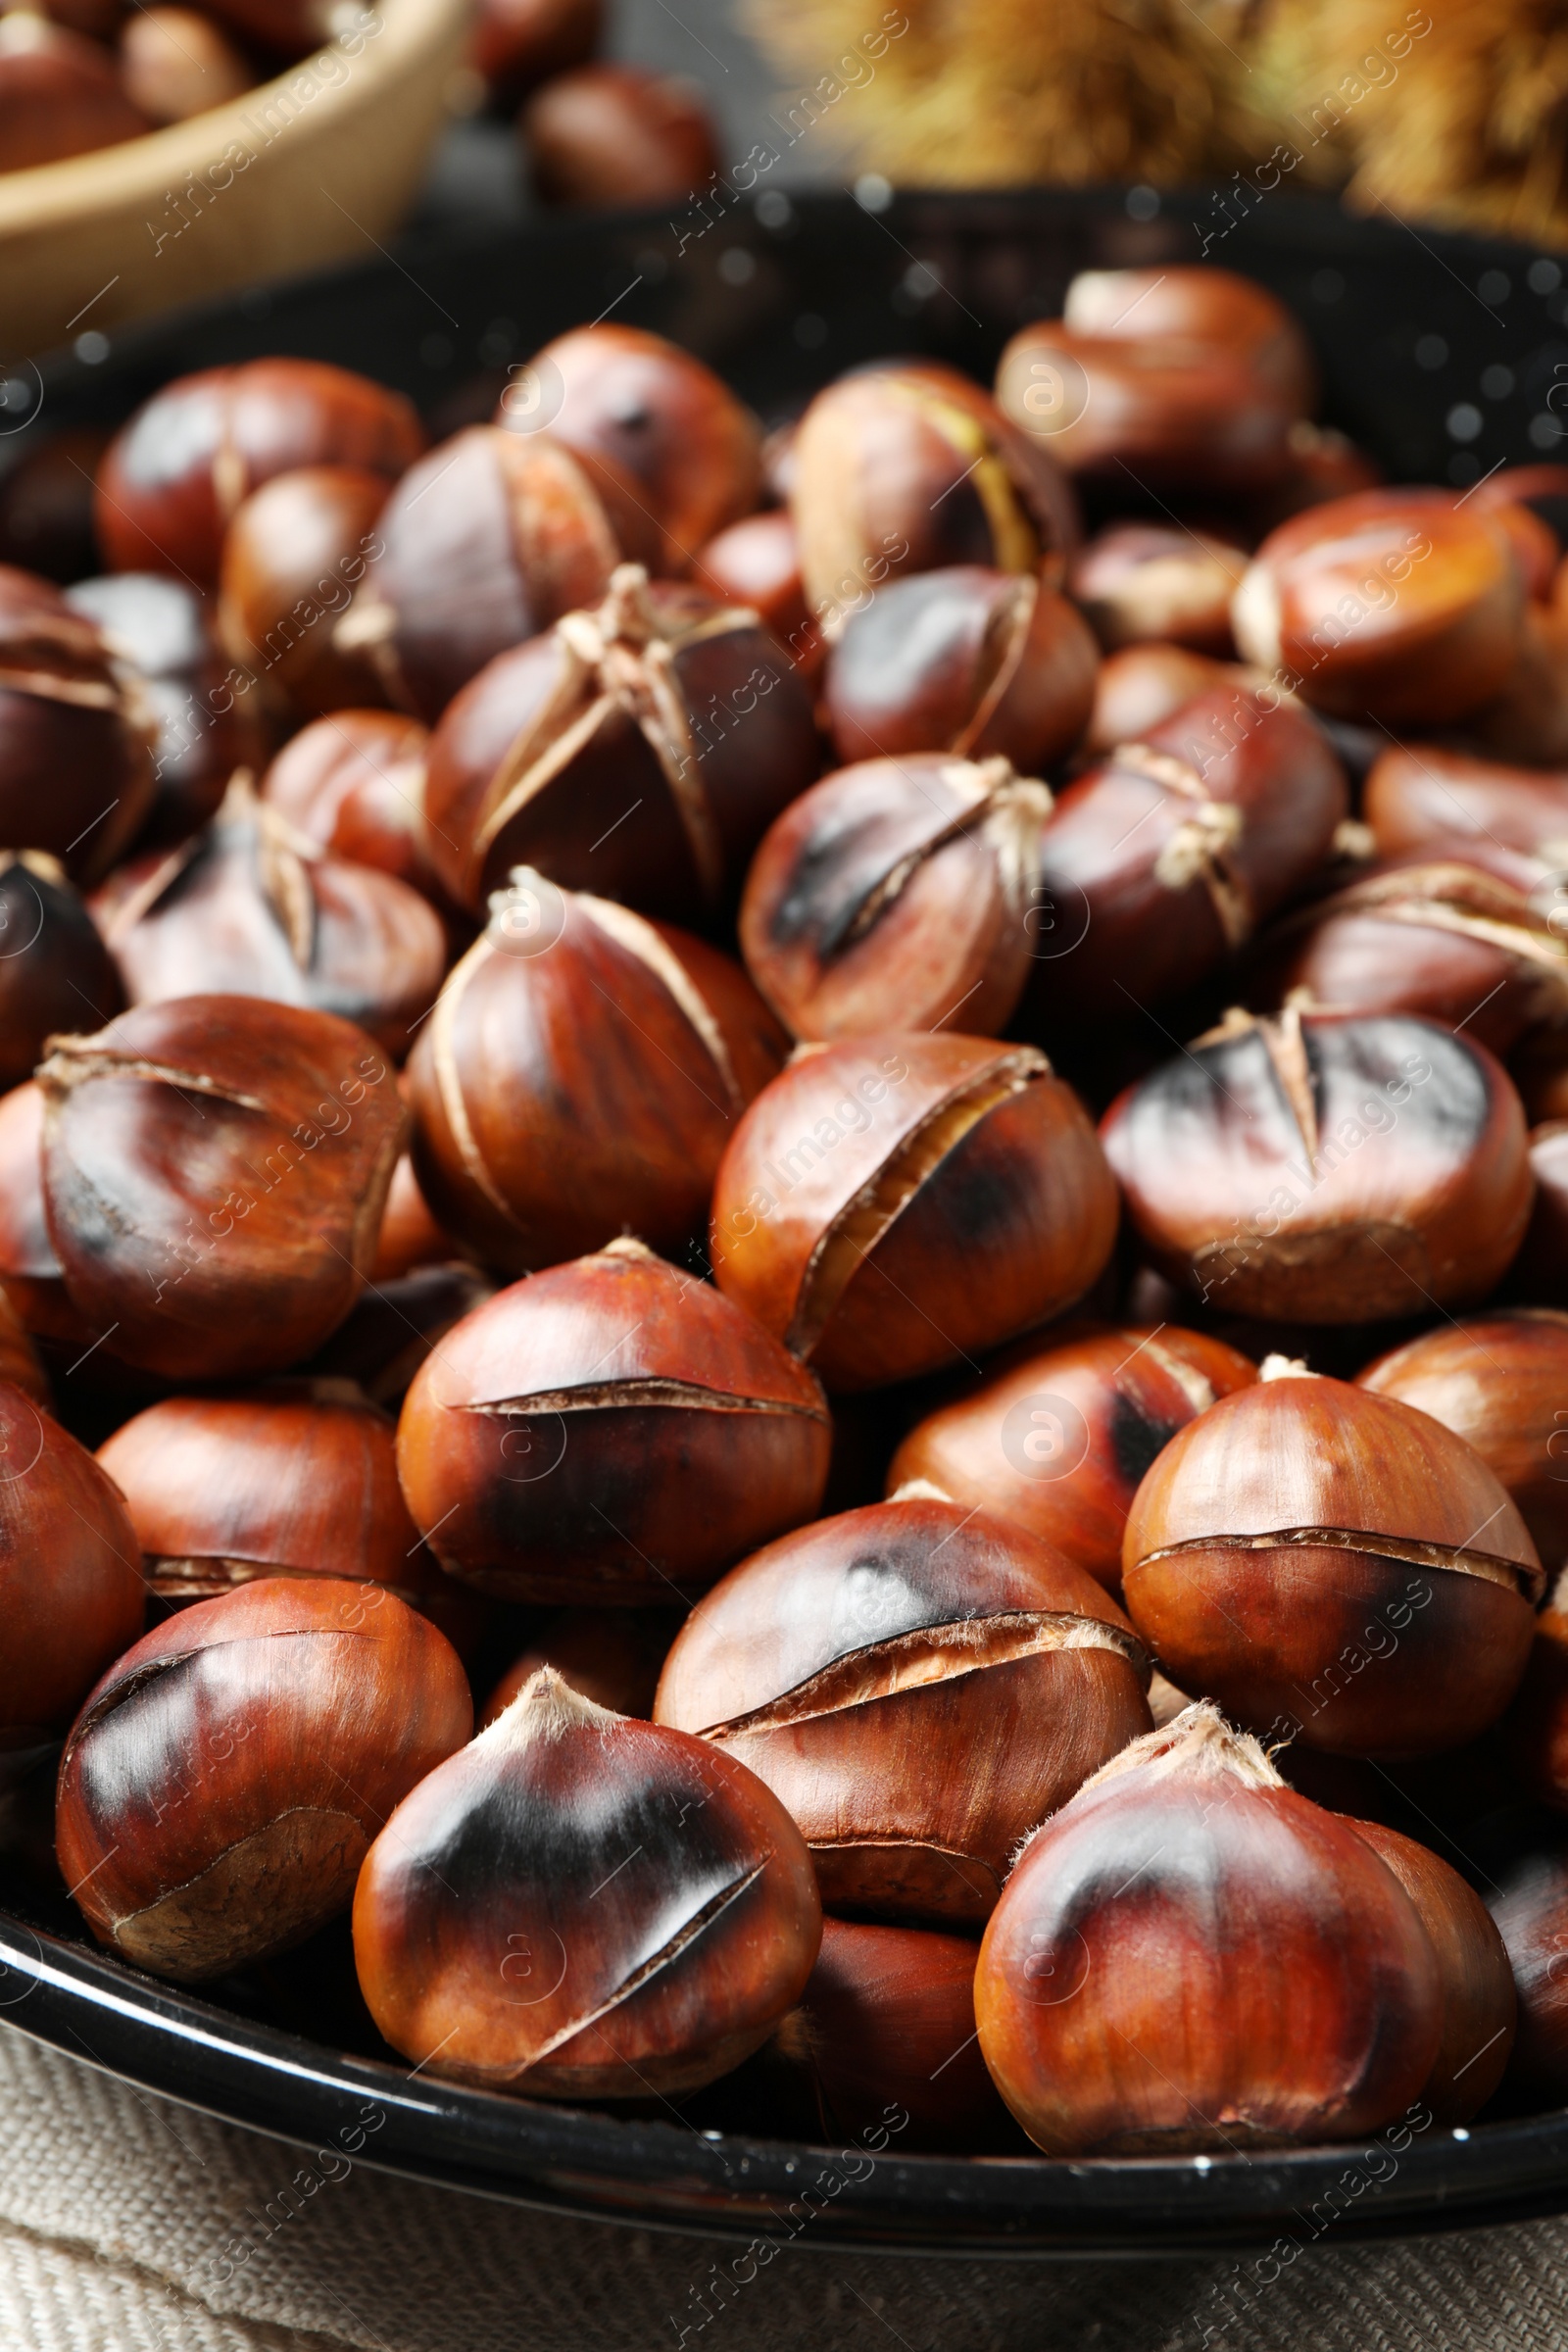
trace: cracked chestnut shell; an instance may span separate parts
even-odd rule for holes
[[[1222,1399],[1172,1438],[1134,1496],[1123,1540],[1123,1586],[1127,1610],[1144,1641],[1177,1688],[1212,1697],[1239,1722],[1335,1753],[1392,1756],[1431,1754],[1474,1739],[1502,1713],[1525,1671],[1544,1576],[1526,1523],[1488,1464],[1464,1440],[1411,1405],[1273,1359],[1260,1382]]]
[[[615,902],[564,891],[520,867],[493,900],[488,929],[450,975],[410,1057],[408,1084],[416,1123],[413,1159],[419,1185],[440,1224],[496,1265],[521,1272],[579,1254],[631,1228],[674,1255],[699,1232],[720,1154],[746,1105],[779,1067],[786,1042],[741,967],[698,938],[650,922]]]
[[[0,1379],[0,1765],[7,1749],[24,1749],[64,1731],[94,1682],[142,1632],[146,1597],[137,1544],[122,1497],[91,1455],[8,1376]]]
[[[370,1851],[356,1890],[353,1927],[359,1981],[377,2027],[394,2047],[438,2075],[545,2098],[667,2098],[714,2080],[756,2049],[801,1995],[816,1955],[822,1916],[807,1848],[781,1804],[740,1765],[699,1740],[600,1709],[544,1668],[495,1723],[414,1790]]]
[[[1042,770],[1070,749],[1090,716],[1098,662],[1095,639],[1074,607],[1036,578],[970,565],[956,565],[892,580],[847,618],[828,662],[822,699],[839,760],[844,762],[923,752],[948,752],[978,760],[1000,754],[1024,772]]]
[[[248,772],[240,770],[211,823],[176,847],[128,863],[98,893],[93,908],[132,1004],[150,1004],[201,994],[248,996],[327,1012],[358,1023],[400,1059],[441,986],[447,958],[444,927],[425,898],[393,876],[323,852],[252,790]]]
[[[715,1291],[627,1240],[607,1249],[507,1289],[447,1334],[412,1383],[399,1425],[398,1458],[403,1490],[418,1529],[450,1573],[502,1598],[535,1601],[681,1605],[745,1552],[810,1516],[821,1502],[832,1433],[817,1382],[770,1336]]]
[[[373,1258],[381,1215],[406,1122],[392,1071],[367,1033],[334,1016],[236,996],[200,996],[134,1007],[97,1036],[58,1038],[38,1079],[44,1097],[43,1184],[49,1231],[73,1306],[130,1362],[172,1379],[241,1377],[282,1368],[304,1359],[348,1315]]]
[[[1378,1358],[1357,1375],[1357,1385],[1427,1413],[1465,1440],[1490,1466],[1518,1508],[1545,1566],[1553,1573],[1568,1560],[1568,1313],[1548,1308],[1521,1308],[1441,1325]]]
[[[618,567],[602,606],[566,615],[551,632],[500,654],[455,700],[431,738],[425,798],[429,853],[448,891],[476,911],[514,864],[528,863],[564,885],[619,899],[655,914],[690,921],[708,918],[730,898],[760,832],[815,775],[819,758],[809,694],[773,639],[747,609],[721,606],[694,587],[653,586],[639,565]]]
[[[42,851],[0,851],[0,1093],[28,1080],[50,1034],[78,1026],[84,1011],[107,1023],[123,1002],[119,976],[93,921],[57,858]]]
[[[1079,1100],[1036,1049],[963,1036],[890,1032],[801,1052],[741,1118],[714,1179],[710,1252],[718,1286],[776,1334],[833,1390],[870,1389],[980,1352],[1064,1309],[1095,1284],[1115,1243],[1116,1188]]]
[[[1496,515],[1456,507],[1446,490],[1370,490],[1313,507],[1273,531],[1257,551],[1232,604],[1233,627],[1243,657],[1287,682],[1313,706],[1337,717],[1428,727],[1464,718],[1504,689],[1523,648],[1525,592],[1508,532]]]
[[[1276,1020],[1239,1012],[1116,1099],[1102,1121],[1101,1135],[1135,1227],[1153,1261],[1175,1281],[1222,1310],[1269,1321],[1353,1325],[1470,1303],[1487,1296],[1515,1255],[1528,1223],[1534,1187],[1522,1107],[1510,1080],[1485,1048],[1410,1014],[1343,1014],[1289,1006]]]
[[[1125,1749],[1028,1841],[983,1939],[974,1991],[981,2048],[1005,2101],[1034,2141],[1053,2157],[1130,2156],[1348,2140],[1376,2131],[1410,2106],[1432,2070],[1443,2031],[1443,1989],[1437,1958],[1418,1912],[1396,1876],[1352,1825],[1288,1788],[1255,1740],[1231,1732],[1212,1705],[1198,1705]]]
[[[416,460],[425,442],[415,409],[404,397],[357,373],[304,359],[270,358],[198,371],[166,384],[140,408],[111,443],[99,469],[95,520],[98,541],[111,570],[169,573],[208,590],[218,582],[224,531],[246,496],[278,474],[317,465],[366,467],[392,483]]]
[[[154,745],[157,717],[142,680],[94,622],[73,608],[53,584],[11,566],[0,565],[0,848],[38,850],[58,858],[74,880],[88,883],[106,872],[131,842],[155,802]]]
[[[297,832],[337,857],[385,871],[429,897],[436,887],[425,840],[423,803],[428,732],[420,722],[402,712],[354,708],[339,710],[303,727],[271,760],[261,780],[260,794]]]
[[[1059,795],[1042,843],[1036,935],[1056,952],[1040,968],[1042,1017],[1058,1030],[1120,1019],[1197,982],[1246,944],[1255,927],[1318,869],[1349,806],[1344,769],[1320,733],[1301,711],[1239,686],[1207,690],[1079,777]]]
[[[761,1777],[789,1809],[810,1847],[825,1904],[888,1917],[977,1924],[993,1910],[1017,1840],[1148,1724],[1148,1660],[1125,1616],[1092,1578],[1050,1545],[985,1511],[962,1507],[931,1490],[847,1512],[787,1536],[734,1568],[680,1629],[661,1678],[655,1719],[701,1735]]]
[[[1038,574],[1051,589],[1058,586],[1079,529],[1074,494],[1054,459],[1016,426],[978,385],[955,369],[933,362],[880,362],[846,375],[817,395],[800,420],[792,445],[789,503],[797,525],[807,603],[830,629],[892,575],[977,564],[1007,573]]]
[[[1068,588],[1105,650],[1151,641],[1181,646],[1219,658],[1234,656],[1229,604],[1250,561],[1241,550],[1211,536],[1168,523],[1131,522],[1109,526],[1077,553],[1068,571]]]
[[[290,1948],[347,1905],[367,1852],[398,1801],[471,1736],[472,1708],[466,1676],[451,1643],[424,1618],[378,1585],[288,1577],[262,1581],[178,1612],[126,1650],[91,1691],[65,1743],[58,1789],[56,1842],[60,1869],[96,1937],[134,1965],[181,1982],[199,1982]]]
[[[1083,1325],[1018,1344],[973,1388],[922,1419],[901,1443],[886,1476],[889,1493],[911,1480],[927,1480],[960,1503],[982,1505],[1053,1544],[1120,1599],[1122,1543],[1127,1514],[1141,1480],[1174,1434],[1218,1399],[1257,1379],[1252,1361],[1215,1338],[1168,1324],[1154,1328]]]
[[[740,943],[749,972],[795,1037],[821,1040],[900,1029],[935,1029],[960,1013],[966,1033],[992,1035],[1005,1024],[1023,995],[1035,943],[1031,927],[1043,831],[1053,802],[1044,784],[1018,776],[1001,756],[974,761],[925,751],[845,766],[802,794],[777,817],[753,859],[740,910]]]

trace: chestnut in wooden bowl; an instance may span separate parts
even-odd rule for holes
[[[925,752],[858,762],[833,773],[795,800],[773,823],[753,859],[740,911],[741,952],[760,990],[796,1038],[823,1040],[902,1029],[937,1029],[957,1015],[970,1035],[994,1034],[1009,1020],[1030,975],[1041,837],[1053,804],[1046,786],[1015,773],[1001,756],[973,760]]]
[[[429,854],[449,894],[475,911],[516,863],[530,864],[563,885],[618,899],[670,920],[707,921],[729,900],[763,829],[817,774],[818,751],[808,692],[755,612],[716,605],[697,587],[651,586],[641,566],[617,567],[603,603],[498,656],[453,700],[430,742],[424,808]]]
[[[424,1618],[379,1585],[289,1577],[257,1582],[176,1613],[124,1652],[89,1694],[66,1741],[58,1786],[57,1849],[61,1870],[94,1936],[133,1965],[183,1982],[199,1982],[290,1948],[347,1905],[368,1851],[400,1798],[469,1739],[473,1713],[466,1676],[451,1643]]]
[[[822,703],[841,762],[944,751],[978,760],[1001,755],[1025,773],[1042,771],[1073,746],[1090,715],[1098,662],[1094,639],[1074,606],[1033,577],[965,564],[892,579],[847,617],[826,667]]]
[[[369,1265],[406,1120],[391,1069],[367,1033],[331,1015],[237,996],[201,996],[134,1007],[97,1036],[58,1037],[38,1080],[44,1096],[43,1184],[49,1230],[73,1305],[130,1362],[176,1380],[250,1376],[299,1363],[346,1317]]]
[[[718,1293],[628,1240],[507,1289],[447,1334],[413,1381],[398,1427],[399,1477],[416,1526],[450,1573],[502,1598],[535,1601],[683,1605],[743,1553],[810,1516],[819,1504],[828,1472],[830,1422],[815,1379],[771,1336]]]
[[[45,1039],[56,1032],[78,1027],[84,1013],[107,1023],[124,1001],[119,975],[92,919],[57,858],[42,851],[0,851],[0,1093],[28,1079],[43,1053]]]
[[[1525,1521],[1489,1465],[1464,1440],[1413,1406],[1272,1358],[1260,1383],[1236,1391],[1179,1432],[1153,1463],[1134,1497],[1123,1540],[1123,1588],[1128,1615],[1177,1688],[1212,1698],[1245,1725],[1341,1754],[1416,1756],[1461,1745],[1499,1718],[1525,1671],[1544,1576]]]
[[[1118,1218],[1114,1185],[1080,1102],[1036,1049],[945,1033],[893,1033],[802,1051],[742,1116],[715,1177],[709,1250],[718,1285],[810,1364],[830,1391],[872,1388],[976,1354],[1061,1311],[1091,1288],[1110,1256]]]
[[[799,1998],[816,1955],[822,1916],[808,1852],[781,1803],[743,1767],[699,1740],[607,1712],[545,1668],[474,1742],[431,1774],[401,1806],[368,1855],[354,1897],[354,1942],[360,1984],[381,2034],[406,2055],[437,2075],[543,2098],[668,2098],[716,2079],[757,2048]]]
[[[982,2051],[1006,2103],[1037,2144],[1054,2157],[1154,2155],[1353,2139],[1386,2126],[1412,2103],[1435,2067],[1445,2023],[1442,1975],[1425,1926],[1399,1881],[1353,1826],[1288,1788],[1254,1739],[1231,1732],[1213,1706],[1199,1705],[1122,1750],[1027,1842],[983,1940],[974,1992]]]
[[[1523,1111],[1513,1085],[1486,1049],[1415,1015],[1347,1014],[1289,1005],[1275,1020],[1239,1012],[1116,1099],[1102,1121],[1102,1139],[1148,1254],[1172,1279],[1222,1312],[1304,1324],[1355,1324],[1473,1303],[1487,1296],[1513,1258],[1529,1221],[1534,1187]]]
[[[920,1421],[900,1444],[886,1477],[889,1493],[911,1480],[929,1481],[960,1503],[982,1505],[1054,1545],[1119,1599],[1122,1543],[1128,1510],[1143,1476],[1175,1434],[1218,1399],[1256,1379],[1256,1365],[1220,1340],[1171,1324],[1155,1328],[1110,1327],[1085,1323],[1017,1344],[975,1385]]]
[[[734,1568],[680,1629],[661,1678],[655,1719],[701,1735],[760,1776],[788,1807],[810,1846],[825,1903],[884,1917],[976,1924],[992,1911],[1017,1840],[1147,1724],[1147,1659],[1123,1613],[1087,1573],[1025,1530],[930,1491],[847,1512],[784,1538]]]
[[[105,873],[132,841],[156,800],[154,754],[157,714],[138,675],[92,620],[73,608],[53,585],[29,573],[0,565],[0,848],[42,851],[58,858],[74,880],[88,883]]]

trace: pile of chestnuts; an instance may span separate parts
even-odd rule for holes
[[[934,362],[878,362],[764,426],[698,358],[631,325],[579,328],[535,357],[537,390],[432,448],[407,403],[364,378],[285,359],[211,369],[157,391],[101,457],[96,577],[0,573],[0,1844],[130,1968],[261,2001],[281,1956],[306,1987],[353,1962],[363,2048],[484,2089],[811,2137],[893,2117],[901,2150],[1107,2158],[1322,2144],[1418,2114],[1443,2130],[1568,2102],[1568,468],[1501,469],[1471,495],[1396,486],[1316,417],[1313,355],[1273,296],[1219,270],[1089,273],[1004,353],[995,393]]]

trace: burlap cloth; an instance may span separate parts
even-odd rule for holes
[[[724,2249],[704,2240],[562,2220],[355,2167],[272,2227],[264,2218],[309,2154],[155,2098],[0,2025],[0,2352],[1538,2352],[1568,2343],[1568,2224],[1542,2223],[1391,2247],[1315,2247],[1266,2284],[1226,2261],[1041,2265],[787,2252],[714,2308],[711,2266]]]

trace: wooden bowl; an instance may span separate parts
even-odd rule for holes
[[[382,0],[379,9],[349,7],[333,41],[243,96],[188,121],[87,155],[0,175],[0,328],[6,363],[12,365],[78,336],[251,282],[297,272],[345,257],[371,259],[418,187],[429,149],[443,127],[468,29],[471,0]]]

